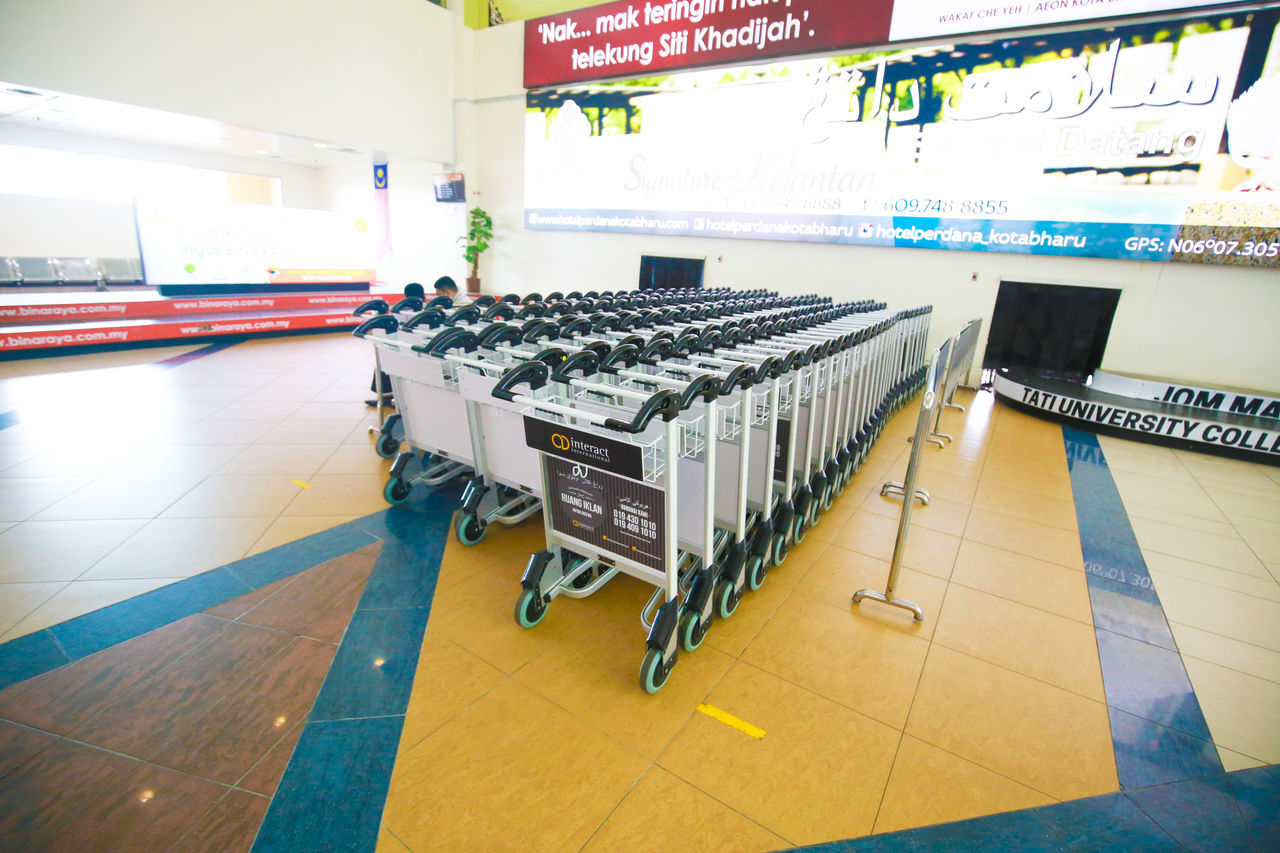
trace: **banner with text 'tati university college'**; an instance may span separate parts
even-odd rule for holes
[[[1280,267],[1280,59],[1276,9],[1216,13],[1200,4],[1138,0],[1042,0],[1002,4],[965,0],[622,0],[526,22],[526,226],[533,229],[611,231]],[[1074,22],[1077,28],[1044,34],[987,34],[983,32]],[[1141,15],[1191,6],[1174,18]]]

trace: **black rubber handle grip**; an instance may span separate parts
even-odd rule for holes
[[[445,324],[446,320],[444,313],[440,308],[427,308],[412,316],[402,324],[402,328],[410,330],[419,326],[425,324],[430,328],[436,328]]]
[[[584,294],[580,291],[576,290],[573,290],[567,293],[565,298],[570,299],[579,299],[583,298]]]
[[[424,307],[424,302],[420,297],[412,296],[406,296],[390,308],[391,313],[396,313],[402,311],[421,311]]]
[[[540,302],[536,302],[525,305],[515,312],[515,319],[524,319],[532,317],[539,317],[544,316],[547,312],[546,306]]]
[[[377,329],[382,329],[390,333],[398,330],[399,324],[397,320],[393,315],[385,313],[380,313],[359,324],[353,331],[354,336],[364,338],[368,332]]]
[[[562,321],[560,334],[562,338],[570,338],[589,333],[593,330],[591,324],[587,319],[580,317],[574,317],[565,322]]]
[[[562,301],[553,301],[549,300],[545,303],[548,313],[559,316],[572,313],[572,308],[568,302]]]
[[[521,304],[521,297],[514,293],[510,293],[503,296],[499,301],[504,303],[513,304]]]
[[[632,334],[624,337],[614,343],[614,347],[629,345],[633,347],[638,351],[648,344],[646,339],[638,335]]]
[[[585,345],[585,349],[590,350],[596,353],[598,357],[602,360],[610,355],[614,347],[608,343],[603,341],[595,341]]]
[[[472,322],[478,322],[481,318],[481,311],[476,305],[468,305],[457,309],[449,318],[449,323],[456,325],[461,323]]]
[[[657,392],[644,403],[630,422],[609,418],[605,420],[605,425],[617,431],[636,434],[644,431],[655,416],[661,416],[664,421],[669,421],[678,415],[681,401],[679,395],[667,388]]]
[[[445,296],[436,296],[426,303],[427,308],[435,307],[443,309],[447,309],[452,308],[453,304],[452,298]]]
[[[493,350],[503,343],[516,344],[521,342],[521,332],[519,328],[505,323],[493,323],[478,334],[478,342],[479,346],[486,349]]]
[[[371,299],[362,304],[353,311],[353,316],[359,317],[371,312],[382,314],[388,313],[390,309],[388,303],[382,299]]]
[[[514,400],[515,393],[514,389],[521,384],[527,383],[533,391],[545,387],[549,373],[547,366],[541,362],[536,360],[521,363],[505,371],[490,393],[495,397],[510,402]]]
[[[673,347],[676,351],[685,354],[696,351],[700,348],[701,339],[698,333],[693,331],[686,331],[674,340]]]
[[[549,303],[556,301],[565,300],[565,295],[559,291],[552,291],[547,294],[542,300]]]
[[[560,363],[551,373],[551,379],[563,383],[568,383],[572,377],[573,371],[578,371],[580,375],[584,377],[593,375],[597,372],[600,361],[599,355],[591,350],[585,349],[571,354]]]
[[[434,336],[430,341],[413,346],[414,350],[440,356],[449,350],[461,348],[468,352],[472,352],[478,348],[478,340],[476,334],[469,330],[456,327],[448,327]]]
[[[717,378],[709,374],[701,374],[694,378],[681,394],[680,405],[682,410],[689,408],[695,400],[700,398],[708,401],[713,400],[722,393],[720,382]]]
[[[568,355],[567,351],[559,347],[549,347],[541,351],[534,356],[533,360],[540,362],[552,369],[564,361]]]
[[[643,363],[651,365],[655,364],[663,358],[669,358],[675,356],[675,350],[672,342],[666,339],[658,339],[651,342],[642,352],[638,360]]]
[[[496,303],[497,300],[491,295],[482,295],[473,300],[473,304],[482,308],[490,306]]]
[[[555,322],[548,320],[536,320],[526,324],[522,337],[525,343],[535,343],[540,340],[556,340],[559,336],[559,326]]]
[[[614,346],[608,356],[601,360],[599,370],[603,372],[616,373],[619,368],[627,368],[634,367],[639,357],[640,352],[637,346],[627,343],[621,343]]]
[[[516,309],[508,303],[502,302],[495,302],[482,313],[481,320],[491,320],[495,319],[510,320],[515,319]]]
[[[717,330],[712,329],[704,332],[701,336],[699,346],[702,351],[708,353],[714,352],[717,347],[722,343],[722,334]]]
[[[729,373],[720,384],[720,392],[727,395],[737,388],[747,388],[756,383],[756,371],[751,365],[743,363],[738,365],[731,369]]]
[[[535,302],[539,302],[543,301],[542,295],[536,292],[531,292],[520,300],[525,305]]]

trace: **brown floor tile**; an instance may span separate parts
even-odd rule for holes
[[[293,727],[240,781],[236,787],[268,797],[273,796],[290,760],[295,747],[305,727],[305,718],[297,721]]]
[[[15,771],[28,760],[50,746],[58,739],[56,735],[13,723],[6,720],[0,720],[0,780]]]
[[[203,613],[234,621],[257,605],[292,582],[297,576],[290,576],[204,610]]]
[[[335,646],[300,636],[284,651],[270,660],[207,712],[184,721],[171,740],[153,758],[158,763],[228,784],[234,784],[279,743],[291,726],[304,719],[312,707],[336,651]]]
[[[334,643],[341,640],[382,547],[379,541],[310,569],[296,576],[291,584],[283,588],[241,616],[238,621]]]
[[[1106,705],[935,644],[925,665],[905,733],[954,754],[1058,800],[1070,800],[1119,790],[1108,715]]]
[[[520,684],[508,679],[397,760],[382,822],[412,850],[557,851],[580,849],[647,769],[650,762]]]
[[[756,668],[738,662],[705,702],[765,731],[764,738],[754,738],[703,713],[695,713],[658,761],[661,767],[793,844],[810,844],[865,835],[871,831],[899,738],[897,731]]]
[[[147,681],[72,733],[76,739],[143,758],[153,755],[182,730],[190,720],[220,700],[265,663],[287,646],[293,638],[280,632],[228,622],[219,634]]]
[[[224,629],[225,622],[202,614],[195,614],[62,667],[38,678],[13,686],[0,693],[0,716],[53,732],[67,734],[158,673],[182,655],[217,635]]]
[[[985,815],[1052,804],[1052,798],[968,761],[906,735],[902,740],[876,822],[875,833],[882,833],[967,819]]]
[[[788,846],[786,841],[758,824],[659,767],[651,767],[618,807],[603,824],[583,850],[605,852],[636,849],[638,839],[644,839],[644,845],[651,850],[681,850],[690,844],[690,827],[696,827],[696,846],[699,851],[733,851],[737,853],[773,851]]]
[[[905,722],[929,643],[878,622],[875,614],[866,618],[851,602],[846,609],[833,607],[795,594],[784,603],[742,656],[742,660],[802,687],[901,730]]]
[[[232,789],[216,805],[197,820],[194,827],[171,849],[172,853],[241,853],[250,849],[271,801],[267,798]]]
[[[28,762],[0,788],[0,836],[19,850],[83,850],[148,851],[168,848],[224,795],[226,787],[85,745],[61,740]]]

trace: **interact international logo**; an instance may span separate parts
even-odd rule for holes
[[[551,442],[554,447],[560,450],[565,451],[569,450],[570,446],[570,440],[565,436],[555,432],[551,437]]]

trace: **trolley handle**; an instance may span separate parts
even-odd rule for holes
[[[636,345],[628,343],[619,343],[613,347],[610,353],[602,359],[599,365],[599,371],[612,374],[624,367],[633,367],[639,359],[640,351]]]
[[[666,388],[657,392],[642,404],[640,408],[629,423],[615,418],[605,418],[604,425],[614,430],[633,434],[637,434],[645,430],[654,417],[661,416],[664,421],[669,421],[678,416],[681,409],[681,398],[673,391]]]
[[[542,301],[549,303],[565,300],[565,295],[561,291],[553,291],[546,294]]]
[[[592,299],[580,299],[572,304],[572,310],[576,312],[590,312],[596,308],[596,301]]]
[[[604,341],[592,341],[584,345],[584,349],[595,352],[602,361],[611,354],[614,346]]]
[[[758,381],[756,377],[757,371],[750,365],[744,363],[732,368],[720,384],[720,393],[729,394],[736,388],[747,388],[754,384]]]
[[[699,343],[699,351],[706,353],[713,353],[722,343],[722,334],[717,329],[711,329],[702,333]]]
[[[615,348],[620,346],[629,345],[640,351],[648,342],[641,336],[634,334],[629,334],[618,340],[613,345]]]
[[[527,343],[535,343],[540,340],[554,340],[559,337],[560,330],[556,322],[548,320],[539,319],[526,324],[523,330],[522,340]]]
[[[652,341],[640,354],[638,359],[642,364],[655,365],[663,358],[669,358],[675,356],[675,349],[673,342],[664,338]]]
[[[427,308],[438,308],[443,309],[452,308],[453,304],[452,298],[443,295],[435,297],[429,301],[426,305]]]
[[[571,318],[562,318],[560,328],[560,333],[561,337],[574,337],[592,332],[591,323],[584,318],[578,317]]]
[[[572,354],[562,360],[551,372],[550,378],[558,382],[568,384],[572,379],[572,371],[579,371],[582,377],[587,377],[595,374],[599,368],[600,358],[597,353],[589,349],[583,349]]]
[[[494,350],[503,343],[517,344],[521,343],[521,333],[519,328],[505,323],[497,322],[487,327],[478,334],[478,345],[484,349]]]
[[[491,320],[496,318],[504,320],[511,320],[515,318],[516,311],[511,305],[505,302],[493,302],[481,316],[481,320]]]
[[[354,336],[364,338],[371,330],[382,329],[389,333],[397,332],[400,324],[393,315],[386,313],[380,313],[360,323],[353,331]]]
[[[486,308],[496,304],[497,300],[492,295],[480,295],[471,303],[481,308]]]
[[[508,293],[502,297],[499,301],[500,302],[508,304],[521,304],[521,299],[518,294],[512,293]]]
[[[514,403],[516,394],[514,390],[519,384],[527,383],[533,391],[545,386],[550,372],[544,363],[535,360],[522,363],[505,371],[495,385],[491,392],[493,397]]]
[[[480,309],[474,305],[467,305],[456,310],[449,318],[448,322],[454,325],[465,322],[472,321],[479,321],[481,317]]]
[[[693,378],[685,388],[680,398],[680,406],[682,410],[688,409],[694,401],[700,398],[707,401],[715,400],[723,392],[717,377],[713,375],[704,373]]]
[[[422,298],[414,296],[406,296],[390,308],[391,313],[396,313],[404,310],[421,311],[424,307],[424,302]]]
[[[566,360],[568,356],[567,352],[563,349],[559,347],[548,347],[535,354],[532,360],[537,361],[552,369]]]
[[[538,292],[531,292],[521,299],[521,303],[527,305],[531,303],[543,301],[543,297]]]
[[[473,352],[478,346],[478,339],[475,333],[469,330],[457,327],[450,327],[435,335],[430,341],[413,346],[414,351],[425,352],[432,355],[441,356],[449,349],[463,348],[466,352]]]
[[[426,308],[411,317],[402,324],[402,328],[409,330],[413,329],[425,322],[429,328],[436,328],[446,323],[446,319],[443,311],[439,308]]]
[[[371,299],[362,304],[353,311],[353,316],[359,317],[371,312],[379,314],[387,314],[390,310],[388,303],[382,299]]]
[[[693,331],[688,331],[683,333],[675,339],[672,345],[677,352],[687,354],[697,350],[701,339],[698,333]]]
[[[548,299],[545,304],[549,313],[558,316],[568,314],[573,312],[569,303],[562,300],[552,300]]]
[[[541,317],[547,313],[546,306],[539,302],[524,305],[515,312],[514,319],[524,319]]]

